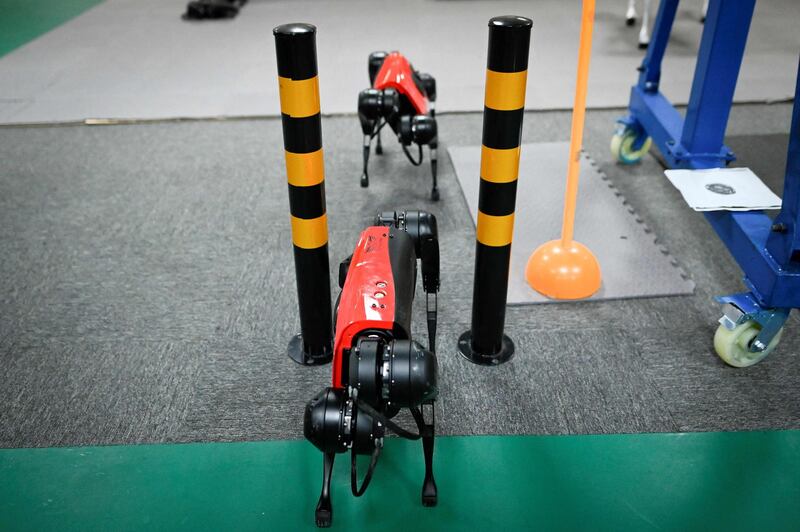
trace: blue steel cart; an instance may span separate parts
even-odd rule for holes
[[[612,152],[621,163],[636,163],[654,143],[670,168],[703,169],[727,166],[736,157],[723,142],[738,75],[756,0],[711,0],[703,32],[685,119],[659,91],[661,65],[677,9],[679,0],[661,0],[652,40],[640,69],[638,83],[632,88],[628,116],[621,119],[611,144]],[[745,284],[749,291],[716,298],[723,306],[723,316],[714,339],[715,350],[726,363],[738,367],[751,366],[766,357],[777,345],[791,309],[800,307],[800,133],[800,67],[793,111],[784,187],[782,209],[773,222],[763,211],[734,212],[730,211],[705,212],[705,216],[743,271]]]

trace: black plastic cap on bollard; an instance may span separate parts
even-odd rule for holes
[[[487,69],[497,72],[519,72],[527,70],[532,20],[525,17],[507,15],[492,18],[489,22],[489,37]]]
[[[310,79],[316,76],[318,72],[317,66],[316,41],[316,26],[305,23],[291,23],[278,26],[272,30],[275,37],[278,73],[279,76],[296,80]]]

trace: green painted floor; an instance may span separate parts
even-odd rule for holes
[[[436,469],[441,501],[437,508],[424,508],[418,503],[422,469],[420,444],[396,439],[389,441],[372,486],[360,500],[349,496],[348,461],[338,458],[333,487],[334,530],[516,530],[532,528],[543,530],[800,530],[800,431],[764,432],[573,436],[522,436],[448,437],[437,440]],[[305,441],[255,442],[0,450],[0,530],[311,530],[321,474],[321,455]]]
[[[0,57],[77,16],[95,5],[99,4],[103,0],[0,0]]]

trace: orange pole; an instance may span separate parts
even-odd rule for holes
[[[580,160],[585,117],[586,97],[587,91],[595,8],[595,0],[583,0],[582,18],[579,48],[577,78],[572,123],[570,148],[567,175],[567,182],[562,227],[562,246],[567,248],[573,240],[575,215],[579,178]]]
[[[583,131],[595,5],[595,0],[583,0],[583,5],[576,86],[567,174],[567,183],[565,197],[561,238],[547,242],[538,247],[530,257],[526,266],[525,277],[530,286],[545,296],[556,299],[581,299],[589,297],[600,289],[602,282],[602,275],[599,263],[589,248],[573,239]]]

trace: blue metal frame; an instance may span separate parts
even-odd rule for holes
[[[661,64],[680,0],[661,0],[650,46],[641,66],[638,83],[632,88],[628,115],[619,122],[639,135],[634,147],[641,146],[650,135],[670,168],[700,169],[722,167],[735,159],[735,155],[723,142],[748,33],[756,0],[711,0],[701,41],[691,93],[685,119],[659,91]],[[766,346],[787,319],[790,309],[800,306],[800,73],[799,67],[784,188],[782,210],[774,222],[761,211],[736,212],[718,211],[705,213],[707,219],[744,272],[744,281],[750,292],[718,298],[721,302],[731,304],[743,311],[743,318],[756,320],[763,327],[754,344]],[[723,318],[722,323],[730,327],[736,324]]]

